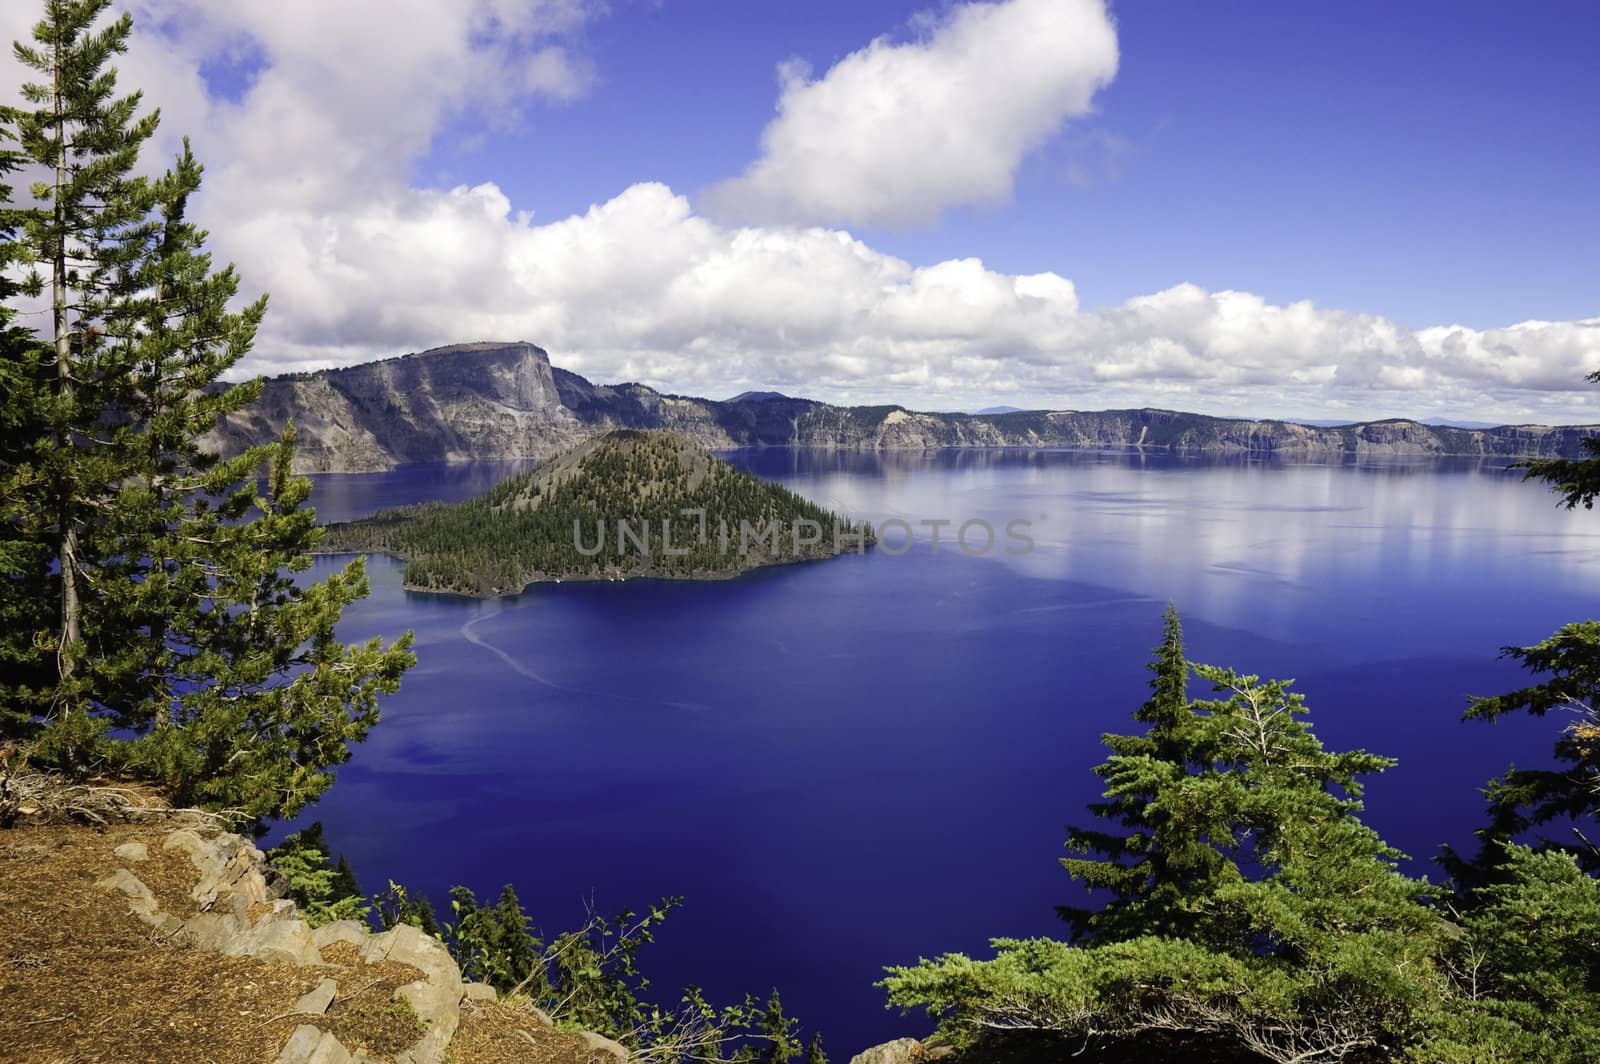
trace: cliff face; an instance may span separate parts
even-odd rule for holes
[[[1439,428],[1401,419],[1319,429],[1287,422],[1235,420],[1153,409],[1118,411],[1025,411],[986,415],[911,412],[897,406],[846,407],[756,392],[726,402],[668,395],[640,384],[599,385],[551,365],[545,351],[529,343],[471,343],[335,370],[268,379],[260,403],[223,421],[207,442],[227,454],[274,439],[291,416],[300,436],[295,468],[303,472],[371,472],[410,462],[547,457],[588,437],[616,428],[669,429],[707,447],[798,446],[861,449],[922,449],[952,447],[1146,448],[1165,451],[1302,455],[1580,457],[1583,437],[1600,434],[1600,426],[1516,426],[1479,430]]]

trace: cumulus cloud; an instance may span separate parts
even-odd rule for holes
[[[779,67],[778,117],[763,132],[761,156],[739,177],[711,189],[705,198],[712,215],[745,222],[903,226],[927,222],[956,205],[1000,203],[1010,196],[1014,175],[1026,154],[1056,133],[1067,119],[1088,113],[1095,92],[1113,78],[1118,64],[1117,36],[1102,0],[1007,0],[957,5],[942,19],[927,21],[920,39],[899,45],[880,38],[843,59],[814,81],[804,63],[792,59]]]
[[[1452,326],[1412,330],[1379,316],[1180,285],[1107,308],[1082,308],[1072,281],[1055,274],[1008,275],[971,258],[914,265],[833,227],[727,225],[698,213],[686,197],[660,184],[636,184],[574,216],[539,224],[492,183],[444,190],[412,187],[408,173],[446,124],[515,122],[525,108],[579,94],[593,76],[573,34],[593,12],[575,0],[347,0],[339,6],[296,0],[293,17],[268,17],[266,5],[137,0],[142,29],[122,69],[163,111],[167,138],[190,131],[209,172],[196,215],[211,228],[218,258],[237,262],[247,293],[270,290],[273,302],[247,371],[274,372],[346,364],[469,339],[528,339],[548,349],[557,363],[601,381],[640,380],[671,391],[717,396],[762,387],[842,402],[898,402],[929,410],[1007,404],[1087,409],[1148,404],[1223,413],[1349,416],[1453,414],[1514,421],[1600,419],[1595,394],[1579,378],[1600,368],[1600,321],[1526,322],[1484,331]],[[200,69],[221,53],[244,58],[241,92],[212,96]],[[0,33],[24,34],[16,5],[0,6]],[[955,15],[938,25],[923,48],[951,33]]]
[[[833,228],[729,228],[696,214],[685,197],[660,184],[638,184],[582,214],[539,226],[518,215],[494,185],[408,195],[351,208],[334,224],[310,214],[264,214],[244,238],[279,245],[265,278],[291,312],[259,364],[262,369],[335,364],[466,338],[531,338],[551,351],[557,363],[603,381],[639,379],[669,390],[717,396],[756,386],[846,402],[896,401],[929,409],[1008,403],[1083,408],[1151,404],[1224,412],[1368,416],[1390,413],[1470,412],[1503,418],[1596,417],[1578,378],[1600,367],[1600,321],[1527,322],[1500,329],[1407,329],[1383,317],[1298,303],[1277,307],[1248,292],[1208,291],[1187,283],[1096,311],[1081,308],[1072,282],[1052,273],[1010,276],[970,258],[917,267]]]

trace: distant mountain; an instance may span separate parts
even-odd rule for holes
[[[1428,419],[1422,423],[1432,426],[1466,429],[1488,429],[1496,427],[1494,423],[1490,422],[1447,420],[1443,419]]]
[[[1478,430],[1498,428],[1495,422],[1465,421],[1443,419],[1423,419],[1418,423],[1432,427],[1437,427]],[[1334,427],[1355,424],[1349,419],[1324,419],[1284,418],[1290,423],[1314,427]]]
[[[770,400],[785,400],[791,398],[783,393],[773,391],[745,391],[725,401],[729,403],[752,402],[762,402]]]
[[[679,433],[625,429],[606,432],[498,484],[479,497],[457,504],[428,503],[381,511],[369,519],[327,526],[319,553],[382,552],[407,561],[403,583],[409,589],[486,597],[516,593],[532,582],[555,580],[613,580],[630,578],[719,579],[762,566],[823,559],[870,545],[873,533],[782,487],[737,469]]]
[[[980,409],[973,413],[980,415],[989,415],[1015,413],[1022,412],[1024,408],[1003,405],[1001,406],[993,406]]]
[[[546,457],[615,428],[669,429],[709,448],[796,446],[849,449],[917,449],[1006,446],[1298,455],[1405,455],[1582,456],[1582,438],[1600,434],[1600,426],[1521,426],[1465,430],[1398,419],[1321,428],[1283,421],[1229,419],[1157,409],[1096,411],[1040,410],[993,414],[921,413],[896,405],[842,407],[770,393],[723,402],[661,393],[642,384],[599,385],[551,365],[545,352],[529,343],[470,343],[345,368],[272,378],[257,404],[222,421],[207,442],[227,454],[275,438],[292,417],[300,438],[295,467],[301,471],[347,472],[380,470],[411,462]]]

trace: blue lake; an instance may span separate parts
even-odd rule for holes
[[[1124,729],[1147,691],[1145,666],[1168,599],[1181,610],[1191,658],[1297,680],[1324,743],[1392,754],[1401,764],[1370,785],[1368,819],[1424,872],[1441,842],[1467,843],[1480,818],[1479,785],[1510,763],[1544,763],[1560,722],[1460,723],[1466,696],[1509,690],[1522,674],[1496,655],[1501,644],[1538,640],[1564,622],[1592,616],[1600,584],[1600,516],[1559,510],[1553,495],[1497,465],[1461,460],[1330,466],[1058,452],[956,451],[914,455],[756,451],[728,458],[823,503],[872,520],[1031,521],[1032,553],[967,556],[946,542],[936,554],[924,527],[902,555],[881,550],[714,583],[560,584],[494,603],[406,593],[397,563],[371,559],[371,597],[348,611],[340,632],[348,640],[415,630],[419,662],[327,797],[312,810],[373,892],[393,878],[443,903],[454,882],[491,895],[509,880],[545,931],[578,924],[589,901],[606,913],[676,894],[687,898],[640,960],[664,1000],[692,981],[720,1000],[781,988],[786,1007],[838,1057],[928,1024],[887,1011],[875,982],[884,966],[950,950],[983,951],[989,937],[1060,933],[1051,906],[1084,897],[1058,866],[1064,824],[1083,821],[1103,732]],[[387,474],[317,477],[314,501],[323,520],[345,519],[401,502],[470,497],[518,466],[411,466]],[[313,576],[344,561],[318,558]]]

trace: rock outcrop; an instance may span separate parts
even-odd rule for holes
[[[641,384],[599,385],[551,365],[545,351],[529,343],[468,343],[340,369],[270,378],[258,403],[224,420],[206,442],[226,454],[276,439],[292,418],[298,435],[296,469],[303,472],[381,471],[405,463],[486,459],[542,459],[594,435],[618,428],[668,428],[706,447],[789,446],[874,450],[1001,446],[1142,449],[1180,452],[1271,454],[1316,456],[1459,455],[1518,457],[1582,456],[1581,439],[1600,433],[1600,426],[1518,426],[1457,430],[1400,419],[1324,428],[1277,421],[1237,420],[1153,409],[1090,412],[1033,410],[980,415],[916,412],[897,406],[843,407],[767,392],[747,392],[726,402],[664,394]]]
[[[361,966],[406,965],[421,976],[392,991],[397,1008],[410,1010],[422,1028],[421,1038],[391,1057],[395,1064],[440,1064],[449,1058],[451,1040],[461,1023],[463,1003],[493,1003],[493,989],[463,982],[461,971],[441,942],[406,924],[378,933],[352,920],[311,928],[301,919],[292,901],[279,896],[263,853],[244,838],[230,834],[209,835],[183,827],[165,834],[161,850],[185,855],[199,875],[184,907],[185,917],[164,910],[154,891],[130,868],[150,859],[145,843],[119,844],[111,855],[117,866],[94,885],[116,896],[160,939],[228,957],[245,957],[275,963],[338,971],[325,954],[333,950],[353,951]],[[309,1021],[295,1027],[276,1058],[276,1064],[359,1064],[370,1059],[364,1049],[351,1053],[332,1032]],[[328,974],[295,1001],[287,1015],[312,1020],[325,1014],[342,993],[337,979]],[[625,1048],[597,1035],[586,1035],[592,1059],[623,1064],[629,1056]]]
[[[929,1064],[952,1055],[954,1051],[948,1046],[926,1046],[917,1039],[905,1037],[871,1047],[852,1057],[848,1064]]]

